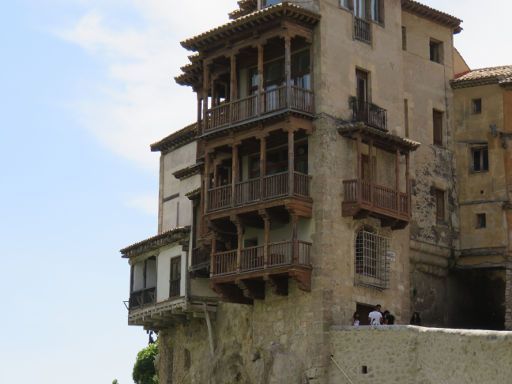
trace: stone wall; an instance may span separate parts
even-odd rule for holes
[[[361,328],[340,328],[331,330],[330,337],[334,358],[341,368],[354,383],[376,383],[455,384],[482,383],[489,384],[510,382],[512,375],[512,332],[466,331],[422,328],[406,326],[394,326],[379,329]],[[329,383],[346,384],[350,383],[336,365],[332,362],[329,372]]]

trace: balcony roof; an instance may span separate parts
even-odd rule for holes
[[[185,48],[192,51],[200,51],[211,46],[220,41],[238,35],[242,32],[252,30],[256,27],[277,19],[285,17],[313,26],[320,20],[320,15],[307,10],[299,6],[287,2],[283,2],[249,14],[193,37],[181,42],[181,45]]]
[[[461,24],[462,20],[455,17],[444,12],[440,11],[416,1],[412,0],[401,0],[402,10],[409,12],[416,15],[420,17],[426,18],[432,21],[445,26],[453,28],[454,33],[460,33],[462,30]]]
[[[512,65],[508,66],[504,66],[484,68],[474,70],[460,74],[453,80],[451,82],[452,87],[456,89],[476,86],[496,84],[505,85],[512,83]]]
[[[415,151],[421,144],[418,142],[392,134],[386,131],[367,126],[363,123],[357,122],[359,123],[344,123],[338,128],[338,132],[343,136],[353,138],[359,133],[363,137],[372,138],[375,142],[376,145],[381,147],[384,149],[398,149],[406,152]]]
[[[123,258],[132,258],[140,255],[144,253],[149,252],[170,244],[182,241],[187,239],[190,233],[190,226],[173,229],[164,233],[160,234],[142,241],[138,242],[120,250]]]
[[[193,123],[173,133],[161,140],[155,143],[151,144],[150,148],[152,152],[161,152],[170,151],[178,148],[188,144],[196,140],[198,134],[197,123]]]

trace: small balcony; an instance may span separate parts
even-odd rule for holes
[[[371,22],[356,16],[354,18],[354,39],[370,44],[372,43],[372,27]]]
[[[233,127],[268,118],[288,112],[300,113],[309,116],[313,116],[314,110],[314,96],[313,91],[295,86],[290,86],[282,85],[282,86],[266,90],[260,94],[253,95],[230,102],[224,102],[217,106],[207,110],[207,119],[204,125],[204,134]]]
[[[362,122],[371,127],[379,129],[387,132],[387,111],[384,109],[372,103],[361,100],[355,98],[351,98],[350,102],[353,113],[353,120],[357,122]]]
[[[141,308],[145,306],[155,304],[156,302],[156,287],[151,287],[153,288],[149,288],[133,292],[130,294],[129,303],[129,310],[133,310]]]
[[[343,216],[355,216],[362,211],[371,212],[376,215],[393,219],[404,222],[408,222],[410,218],[410,212],[409,195],[395,189],[373,183],[367,180],[354,179],[343,181],[344,198],[343,207]]]
[[[201,277],[208,277],[209,273],[211,253],[210,249],[206,247],[199,247],[193,249],[191,255],[191,261],[190,265],[189,270],[194,276]]]

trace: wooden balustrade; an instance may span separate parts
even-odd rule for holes
[[[214,254],[214,264],[213,276],[218,276],[262,270],[290,265],[310,266],[310,256],[312,243],[298,240],[296,241],[287,241],[272,243],[268,244],[268,257],[266,269],[264,263],[264,246],[258,246],[241,249],[240,271],[237,271],[237,251],[235,250],[224,252],[219,252]]]
[[[221,252],[215,253],[213,257],[214,257],[213,264],[214,270],[212,271],[213,275],[221,275],[233,273],[237,271],[237,250],[230,250],[232,251]]]
[[[135,291],[130,294],[129,305],[129,309],[131,310],[148,305],[156,303],[156,286],[151,288],[144,289],[137,291]]]
[[[231,206],[232,200],[232,185],[224,185],[226,186],[217,187],[213,188],[208,191],[208,208],[212,211],[226,208]]]
[[[252,179],[247,181],[241,182],[236,184],[235,189],[235,205],[240,206],[238,205],[248,204],[259,201],[261,198],[261,181],[258,177],[258,179]]]
[[[406,193],[399,192],[392,188],[370,183],[370,181],[353,179],[355,180],[347,180],[343,182],[344,196],[344,204],[360,204],[362,208],[370,210],[374,208],[385,213],[386,212],[393,216],[395,215],[400,217],[409,216],[409,195]]]
[[[289,194],[289,172],[284,172],[282,173],[278,173],[273,175],[269,175],[264,177],[264,199],[271,199],[283,196]]]
[[[310,185],[309,181],[310,179],[309,175],[298,172],[294,172],[294,194],[299,196],[308,197],[309,197],[310,193],[309,192],[309,185]]]
[[[170,280],[170,292],[169,296],[172,298],[175,297],[179,297],[180,295],[181,279]]]
[[[314,92],[310,90],[294,86],[291,86],[291,107],[294,109],[310,113],[314,113]]]
[[[314,93],[310,90],[294,86],[288,88],[284,85],[274,88],[265,90],[263,93],[250,96],[230,102],[225,102],[208,110],[206,114],[207,116],[207,121],[204,125],[204,133],[252,119],[256,117],[288,109],[309,114],[314,114]]]
[[[256,246],[254,247],[245,248],[241,250],[241,263],[240,267],[241,271],[248,271],[255,270],[263,268],[264,264],[264,246]]]
[[[240,206],[284,197],[290,195],[289,180],[289,172],[280,173],[266,176],[262,179],[252,179],[235,184],[234,206]],[[232,184],[219,187],[211,188],[208,192],[208,210],[211,212],[231,208],[233,207],[232,190]],[[304,198],[310,197],[310,176],[299,172],[294,172],[294,178],[293,195],[297,197]],[[261,196],[261,181],[263,181],[263,196]]]
[[[356,121],[363,122],[372,127],[382,130],[387,131],[387,110],[380,107],[375,104],[362,100],[358,100],[357,98],[353,97],[350,101],[352,107],[353,113],[353,119]]]

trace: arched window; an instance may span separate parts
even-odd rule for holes
[[[364,226],[357,231],[355,243],[355,280],[357,284],[374,287],[381,289],[387,288],[389,281],[389,262],[387,257],[389,249],[389,239],[385,237],[378,235],[372,227]]]

